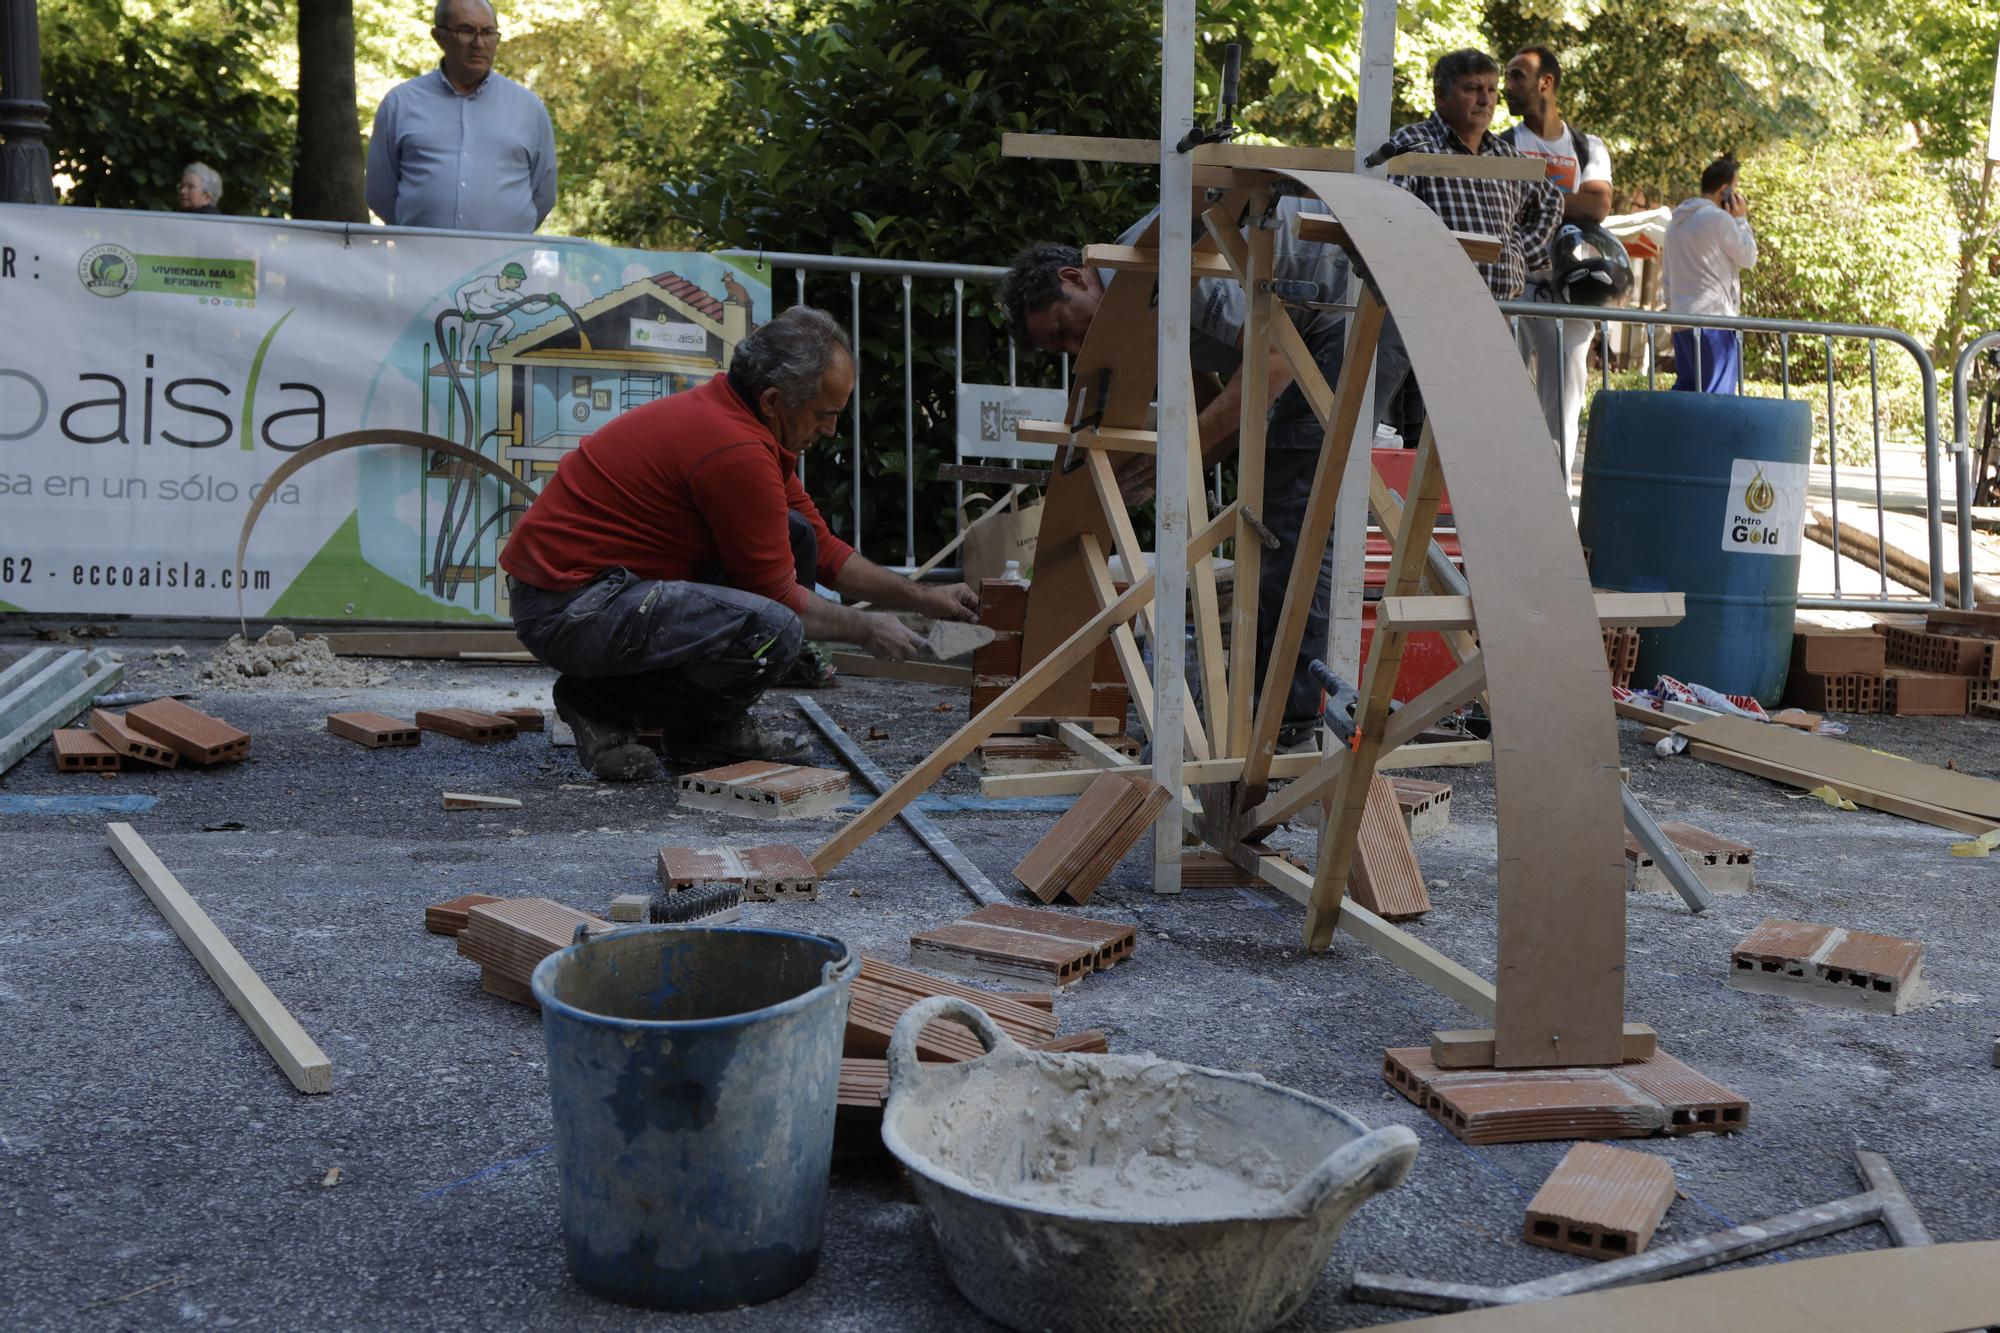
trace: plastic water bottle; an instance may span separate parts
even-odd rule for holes
[[[1022,581],[1022,572],[1020,560],[1010,559],[1005,562],[1003,574],[1005,580],[1017,582]]]

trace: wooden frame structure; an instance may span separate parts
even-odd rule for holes
[[[1625,1052],[1623,842],[1617,743],[1599,622],[1670,623],[1679,612],[1668,598],[1598,606],[1548,454],[1546,429],[1507,325],[1471,260],[1491,253],[1492,239],[1454,235],[1411,193],[1353,172],[1346,151],[1207,145],[1192,152],[1199,225],[1189,277],[1232,276],[1247,294],[1236,501],[1208,514],[1198,448],[1187,451],[1187,569],[1203,708],[1185,708],[1188,778],[1181,817],[1201,841],[1306,906],[1305,943],[1325,951],[1337,927],[1493,1023],[1493,1064],[1505,1068],[1618,1064]],[[1017,682],[811,857],[822,876],[1013,715],[1068,716],[1087,714],[1090,655],[1109,636],[1150,735],[1155,695],[1132,626],[1148,613],[1156,578],[1119,495],[1111,454],[1152,451],[1146,416],[1153,401],[1192,403],[1191,384],[1156,382],[1155,321],[1161,287],[1157,224],[1128,247],[1090,247],[1086,262],[1116,268],[1073,369],[1068,421],[1033,428],[1065,444],[1050,474]],[[1484,694],[1494,726],[1499,825],[1497,979],[1490,983],[1344,898],[1370,779],[1382,761],[1439,717]],[[1368,507],[1394,542],[1387,584],[1361,683],[1353,747],[1323,757],[1274,794],[1269,789],[1282,710],[1388,312],[1392,311],[1430,412],[1405,497],[1370,476]],[[1254,679],[1266,405],[1264,372],[1276,347],[1326,432],[1263,681]],[[1357,282],[1340,382],[1329,386],[1272,290],[1272,204],[1286,192],[1318,200],[1327,216],[1298,219],[1302,236],[1338,241],[1365,264],[1370,283]],[[1458,666],[1393,714],[1389,704],[1408,635],[1421,627],[1445,630]],[[1318,801],[1327,809],[1313,874],[1253,849],[1257,833]],[[1135,160],[1131,142],[1007,136],[1010,155]],[[1447,477],[1471,594],[1442,581],[1431,537]],[[1409,156],[1388,165],[1409,174],[1511,174],[1540,167],[1506,159]],[[1224,650],[1212,560],[1223,541],[1233,541],[1236,566],[1229,643],[1246,648],[1233,663]],[[1120,767],[1124,757],[1080,727],[1061,732],[1088,766]],[[1106,557],[1115,550],[1131,583],[1117,593]]]

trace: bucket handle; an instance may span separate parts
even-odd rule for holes
[[[1415,1134],[1405,1126],[1395,1125],[1378,1128],[1334,1151],[1286,1194],[1282,1204],[1286,1211],[1302,1218],[1318,1212],[1336,1195],[1357,1194],[1360,1201],[1400,1184],[1409,1171],[1418,1147]]]
[[[888,1061],[892,1086],[920,1074],[921,1066],[916,1045],[919,1034],[933,1021],[942,1017],[960,1020],[970,1027],[986,1052],[1016,1053],[1020,1048],[982,1008],[960,997],[945,995],[922,999],[905,1011],[897,1023],[889,1042]]]

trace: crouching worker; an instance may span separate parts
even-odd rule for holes
[[[893,616],[836,604],[812,591],[818,581],[848,598],[944,619],[974,620],[978,599],[964,584],[926,588],[876,566],[832,534],[797,477],[798,452],[834,431],[856,381],[848,339],[825,311],[797,306],[758,328],[738,345],[730,369],[701,386],[625,412],[568,454],[507,540],[500,561],[509,576],[515,630],[526,648],[555,671],[554,708],[575,732],[580,760],[600,780],[640,780],[659,775],[660,759],[635,733],[658,728],[669,760],[688,765],[749,757],[799,763],[811,754],[804,735],[762,726],[750,711],[764,691],[784,680],[809,637],[857,644],[878,658],[908,659],[923,641]]]

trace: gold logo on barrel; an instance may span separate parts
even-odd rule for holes
[[[1762,514],[1768,511],[1775,505],[1777,498],[1775,488],[1767,481],[1760,467],[1746,487],[1744,498],[1745,505],[1753,514]]]

